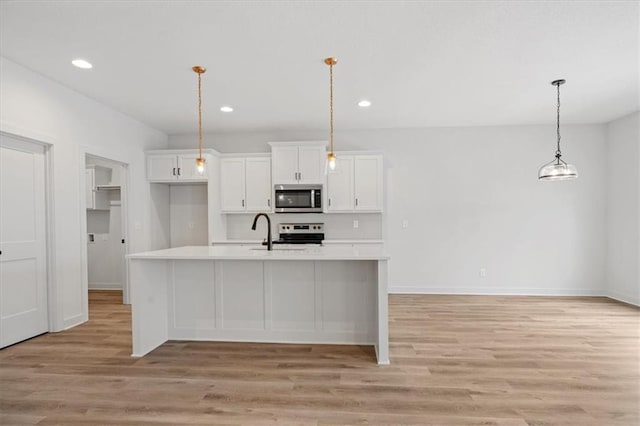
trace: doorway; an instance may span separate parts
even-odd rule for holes
[[[0,133],[0,348],[19,342],[49,331],[49,314],[47,296],[48,285],[47,274],[47,169],[46,146]]]
[[[127,249],[127,224],[126,193],[127,167],[123,163],[85,153],[85,169],[86,245],[87,284],[89,305],[89,314],[91,314],[91,305],[96,299],[115,301],[126,304],[128,291],[128,275],[126,259]]]

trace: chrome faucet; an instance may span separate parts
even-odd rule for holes
[[[271,227],[271,223],[270,219],[268,215],[264,213],[259,213],[255,216],[251,229],[255,231],[256,229],[257,221],[260,216],[262,216],[266,218],[268,224],[267,243],[267,250],[271,251],[273,246],[272,239]]]

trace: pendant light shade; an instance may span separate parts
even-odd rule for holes
[[[577,169],[574,165],[566,163],[561,157],[562,157],[560,146],[561,137],[560,134],[560,85],[564,84],[566,81],[562,79],[551,82],[552,85],[556,86],[557,90],[557,148],[554,160],[544,165],[539,169],[538,176],[538,180],[549,181],[555,181],[576,179],[578,175]]]
[[[328,57],[323,61],[328,65],[330,69],[330,123],[330,148],[329,152],[327,156],[327,165],[330,170],[335,170],[336,166],[336,156],[334,152],[334,117],[333,100],[333,66],[337,63],[337,59],[332,57]]]
[[[202,107],[201,84],[201,75],[206,72],[206,68],[199,66],[195,66],[191,69],[198,75],[198,144],[199,154],[195,161],[196,168],[196,172],[201,176],[205,175],[206,167],[206,161],[202,154]]]

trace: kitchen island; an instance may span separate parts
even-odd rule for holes
[[[190,340],[374,345],[378,364],[388,364],[388,325],[387,264],[389,258],[381,247],[328,247],[324,246],[279,248],[269,251],[263,246],[248,247],[220,246],[189,246],[129,255],[133,342],[133,356],[143,356],[168,340]]]

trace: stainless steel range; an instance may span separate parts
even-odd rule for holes
[[[282,223],[278,225],[279,236],[279,240],[272,242],[275,244],[321,244],[324,239],[324,223]]]

